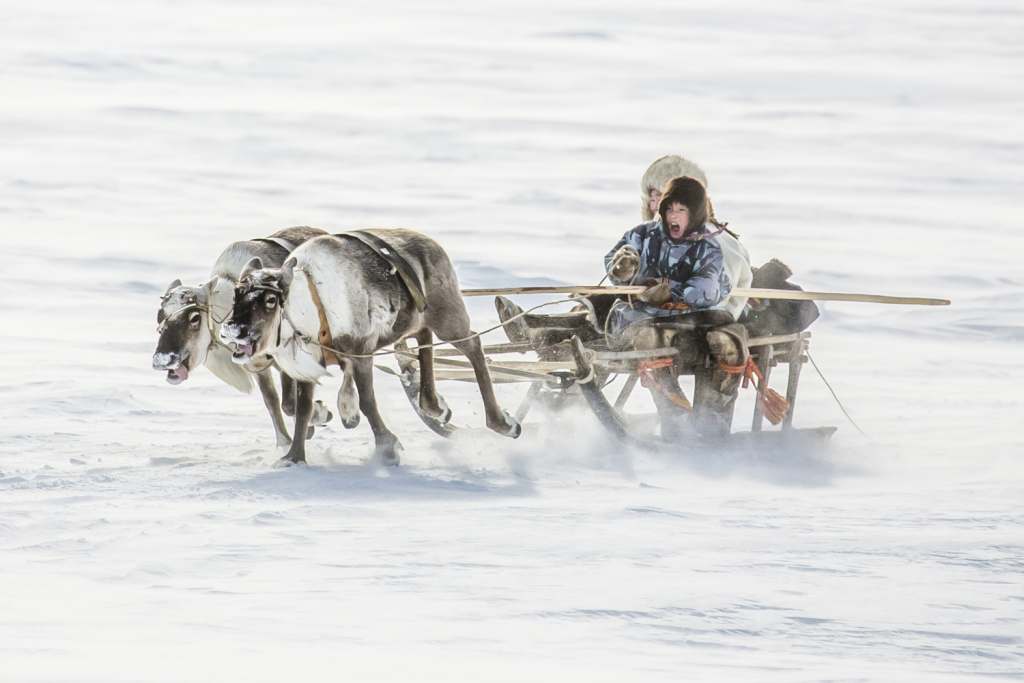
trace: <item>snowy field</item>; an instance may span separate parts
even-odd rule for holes
[[[558,680],[601,681],[1024,680],[1024,267],[1024,46],[1024,10],[1019,2],[723,3],[689,9],[668,1],[382,3],[192,2],[43,2],[0,9],[0,228],[7,260],[0,281],[0,681]],[[841,427],[829,448],[809,453],[720,453],[673,457],[615,449],[587,413],[554,422],[533,414],[515,443],[487,433],[473,386],[442,386],[464,434],[446,443],[421,426],[392,376],[376,375],[382,412],[407,449],[400,469],[370,463],[370,428],[329,425],[309,443],[309,467],[281,470],[260,397],[239,395],[201,369],[178,388],[150,368],[158,297],[174,277],[198,284],[224,245],[302,223],[332,229],[391,224],[422,229],[446,245],[466,287],[597,282],[605,250],[639,219],[638,179],[651,159],[677,151],[705,166],[719,215],[731,222],[758,263],[777,255],[807,288],[949,297],[955,305],[938,309],[829,304],[813,329],[812,353],[869,437],[853,430],[809,367],[804,377],[796,423]],[[478,329],[496,322],[488,301],[473,300],[470,307]],[[512,409],[525,389],[504,385],[498,396]],[[751,397],[743,395],[736,426],[746,428]],[[318,392],[330,401],[339,382],[333,379]]]

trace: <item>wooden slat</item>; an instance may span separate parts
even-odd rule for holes
[[[792,425],[797,397],[798,387],[803,361],[804,348],[807,343],[805,339],[799,339],[791,344],[789,351],[789,361],[786,398],[789,407],[782,424],[782,430],[788,431],[792,429]]]
[[[510,367],[496,363],[488,362],[488,368],[492,371],[500,371],[504,374],[528,379],[546,381],[556,379],[544,373]],[[472,364],[468,361],[457,360],[449,358],[434,358],[435,365],[441,365],[462,368],[472,368]],[[396,354],[412,357],[418,356],[414,348],[407,351],[396,349]]]
[[[473,288],[460,290],[464,297],[505,295],[514,294],[577,294],[581,295],[600,294],[617,294],[622,295],[642,293],[647,288],[636,286],[528,286],[526,287],[494,288]]]
[[[675,356],[679,354],[679,350],[673,347],[662,347],[648,350],[622,351],[600,351],[594,353],[597,360],[609,361],[622,360],[643,360]]]
[[[734,298],[829,301],[911,305],[940,306],[950,305],[950,301],[946,299],[921,297],[907,297],[873,294],[790,290],[758,288],[734,288],[727,296]],[[565,294],[588,295],[600,294],[621,295],[639,295],[648,288],[640,286],[554,286],[550,287],[523,287],[480,289],[462,289],[462,295],[467,297],[515,294]]]
[[[730,292],[729,297],[741,297],[763,299],[799,300],[847,302],[872,303],[898,305],[945,306],[952,304],[950,300],[936,298],[895,296],[874,294],[789,290],[746,288],[736,288]]]
[[[572,360],[558,361],[492,361],[488,358],[488,367],[497,367],[509,369],[515,369],[539,372],[570,371],[575,371],[575,364]]]
[[[747,346],[754,347],[788,343],[794,342],[801,338],[801,334],[790,334],[788,335],[776,335],[760,337],[755,337],[748,339]]]
[[[523,353],[533,351],[534,347],[531,344],[523,342],[524,343],[511,343],[487,345],[483,346],[483,352],[487,355],[494,355],[508,353]],[[458,356],[463,355],[462,352],[455,348],[434,348],[434,355],[443,357]]]
[[[761,387],[759,394],[768,389],[772,363],[773,348],[771,345],[764,347],[757,360],[757,364],[763,377]],[[756,433],[762,431],[763,421],[763,407],[760,400],[755,399],[751,431]]]
[[[475,373],[471,370],[451,368],[435,368],[434,376],[436,381],[457,381],[471,383],[476,383]],[[492,371],[492,382],[499,384],[526,383],[536,383],[538,380],[502,374],[500,370]]]

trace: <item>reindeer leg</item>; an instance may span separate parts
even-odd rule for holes
[[[378,411],[375,399],[372,374],[373,370],[372,359],[364,358],[358,358],[351,361],[352,369],[358,391],[359,405],[361,411],[368,421],[375,437],[375,455],[379,456],[384,464],[398,466],[403,449],[397,437],[388,429]]]
[[[425,327],[415,334],[419,347],[418,355],[420,370],[419,407],[422,412],[444,425],[451,420],[452,412],[443,399],[437,393],[434,373],[433,350],[430,346],[433,342],[433,334],[429,328]]]
[[[269,368],[257,373],[257,382],[266,408],[271,418],[275,433],[277,447],[289,446],[291,442],[281,411],[281,403],[275,385],[271,370]]]
[[[296,381],[289,376],[282,372],[281,376],[282,394],[283,392],[282,408],[285,415],[291,416],[295,416],[296,390]],[[333,416],[326,404],[321,401],[317,400],[313,402],[313,410],[311,418],[312,425],[319,426],[325,425],[331,421]],[[307,439],[312,437],[313,433],[312,427],[307,433]]]
[[[487,426],[494,431],[505,436],[516,438],[521,434],[522,428],[518,421],[498,404],[479,338],[471,330],[468,315],[456,289],[452,298],[445,300],[446,305],[428,309],[427,324],[440,339],[449,341],[468,358],[473,367],[478,386],[484,403]]]
[[[360,422],[358,399],[354,382],[351,362],[343,361],[342,369],[343,373],[343,381],[337,396],[337,406],[343,426],[348,429],[354,429]]]
[[[510,414],[506,411],[502,410],[496,399],[492,382],[480,342],[478,337],[473,337],[467,340],[452,343],[468,358],[473,367],[479,389],[485,406],[486,421],[487,427],[500,434],[513,438],[518,438],[523,430],[520,423]]]
[[[290,416],[295,416],[296,389],[295,382],[291,377],[281,371],[280,376],[282,395],[281,407],[285,415]]]
[[[307,434],[307,430],[313,410],[314,383],[309,382],[296,381],[296,410],[294,432],[297,435]],[[305,439],[297,437],[293,439],[289,450],[285,456],[278,461],[279,465],[285,466],[306,462],[305,453]]]

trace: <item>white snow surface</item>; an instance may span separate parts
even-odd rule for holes
[[[1024,359],[1023,189],[1024,185],[1024,8],[1016,1],[813,3],[594,1],[317,3],[40,1],[2,9],[0,215],[7,264],[0,275],[0,681],[550,680],[609,681],[999,680],[1024,678]],[[150,368],[158,297],[174,277],[198,284],[226,244],[302,223],[338,230],[370,225],[418,227],[446,245],[466,287],[597,282],[604,253],[638,218],[638,180],[651,159],[674,151],[694,157],[707,171],[719,216],[732,222],[756,262],[781,257],[805,288],[950,297],[949,309],[827,304],[813,329],[812,353],[869,438],[850,428],[809,366],[796,412],[798,425],[839,425],[831,446],[810,452],[654,454],[617,449],[588,413],[530,417],[515,443],[485,431],[479,398],[471,385],[442,385],[457,422],[472,428],[446,442],[422,427],[392,376],[375,376],[382,412],[407,449],[400,469],[373,464],[369,428],[328,425],[309,442],[309,467],[276,470],[272,430],[257,395],[239,395],[200,368],[178,388]],[[496,322],[488,300],[472,300],[477,328]],[[526,387],[501,385],[501,402],[513,409]],[[745,392],[735,422],[744,428],[752,404]],[[333,377],[318,393],[331,401],[339,382]]]

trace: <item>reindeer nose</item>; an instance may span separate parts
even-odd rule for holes
[[[152,365],[155,370],[163,370],[176,368],[180,364],[181,358],[180,354],[175,352],[158,352],[153,354]]]
[[[248,331],[246,325],[238,324],[231,322],[225,322],[220,329],[220,336],[222,340],[229,343],[245,337]]]

